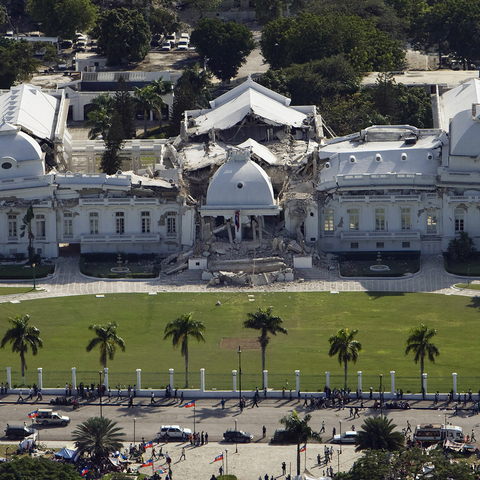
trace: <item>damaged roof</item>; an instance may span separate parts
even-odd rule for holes
[[[238,148],[246,148],[250,147],[253,154],[260,158],[266,162],[271,165],[279,165],[285,163],[279,160],[269,149],[269,148],[265,146],[250,138],[238,146]]]

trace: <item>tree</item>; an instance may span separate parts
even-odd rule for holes
[[[24,40],[17,41],[6,37],[0,37],[0,89],[8,89],[17,82],[24,82],[29,80],[33,74],[37,72],[39,65],[38,61],[34,57],[34,49],[31,43]]]
[[[322,441],[318,433],[314,432],[308,424],[308,422],[312,419],[310,414],[305,415],[303,419],[300,419],[296,411],[294,409],[292,413],[287,415],[280,420],[280,423],[285,426],[285,436],[297,445],[297,476],[300,475],[300,444],[305,443],[310,439],[314,439],[318,441]]]
[[[175,94],[173,102],[172,114],[170,123],[169,134],[171,136],[179,135],[181,122],[184,120],[184,112],[187,110],[191,110],[196,108],[196,97],[192,86],[188,79],[183,79],[181,77],[175,88]]]
[[[451,240],[448,245],[447,251],[451,259],[455,261],[463,261],[467,260],[473,256],[477,252],[474,241],[467,233],[468,232],[462,231],[459,236]]]
[[[101,134],[104,140],[110,127],[115,106],[115,100],[108,92],[101,93],[92,100],[92,109],[87,113],[88,119],[85,126],[90,127],[88,134],[89,139],[95,139]]]
[[[28,243],[29,241],[27,249],[29,261],[31,262],[33,258],[34,254],[34,250],[33,243],[35,237],[32,230],[32,222],[35,216],[33,211],[33,207],[34,206],[30,205],[26,213],[22,219],[22,224],[20,227],[21,232],[20,237],[24,237],[27,233]]]
[[[197,107],[202,108],[208,106],[208,103],[211,98],[209,88],[211,85],[211,74],[205,69],[200,70],[200,66],[197,62],[193,67],[186,67],[183,71],[182,75],[177,82],[175,88],[175,93],[181,89],[183,82],[188,82],[195,96]]]
[[[201,20],[197,28],[192,32],[191,41],[200,57],[208,58],[208,66],[215,75],[224,82],[236,76],[240,67],[245,63],[248,56],[255,47],[252,33],[246,26],[232,22],[223,23],[219,18],[206,18]]]
[[[172,92],[174,87],[174,83],[170,81],[164,81],[162,76],[158,79],[152,81],[150,85],[151,85],[154,92],[160,95],[160,100],[158,104],[155,108],[157,111],[159,118],[160,128],[161,130],[163,117],[162,110],[164,108],[166,108],[166,104],[164,102],[162,97]]]
[[[371,449],[371,450],[396,451],[404,447],[405,443],[405,437],[401,432],[393,431],[396,425],[392,423],[392,419],[388,420],[383,417],[373,417],[365,419],[364,423],[361,427],[361,431],[359,431],[356,443],[356,451]]]
[[[279,333],[287,334],[287,330],[281,326],[283,320],[279,317],[272,314],[273,307],[268,307],[264,309],[260,308],[256,312],[247,314],[247,319],[244,320],[243,324],[244,328],[258,330],[262,333],[258,339],[262,352],[262,373],[265,369],[265,360],[266,348],[270,340],[268,334],[275,335]]]
[[[101,158],[100,168],[104,173],[112,175],[122,168],[123,159],[120,155],[121,149],[122,151],[125,136],[124,133],[123,128],[119,114],[115,111],[112,116],[111,121],[111,125],[107,132],[104,140],[105,148]]]
[[[38,480],[81,480],[82,478],[79,473],[75,471],[73,465],[61,463],[46,457],[33,457],[25,456],[21,458],[16,457],[10,462],[0,463],[0,478],[7,480],[27,479],[26,478]]]
[[[178,19],[178,15],[173,11],[162,7],[156,6],[152,6],[149,19],[149,23],[152,34],[161,34],[165,35],[176,31],[180,28],[180,23]]]
[[[95,23],[97,16],[97,8],[88,0],[28,0],[27,7],[27,11],[35,21],[42,23],[42,30],[48,36],[59,36],[65,39],[73,39],[77,31],[85,31]]]
[[[285,8],[285,4],[283,0],[257,0],[255,4],[255,8],[256,16],[260,24],[264,25],[271,21],[277,20],[277,19],[282,17],[282,13],[284,8]]]
[[[171,338],[174,349],[181,345],[181,354],[185,359],[185,388],[188,388],[188,363],[189,359],[188,354],[188,340],[190,336],[199,342],[201,341],[205,342],[203,331],[205,331],[205,327],[203,323],[193,319],[193,313],[187,313],[189,314],[184,314],[167,324],[165,330],[164,340]]]
[[[98,347],[100,348],[100,363],[105,368],[107,368],[107,356],[109,360],[113,360],[116,352],[117,346],[121,348],[122,351],[125,351],[125,343],[123,339],[117,335],[116,331],[118,326],[117,322],[110,322],[106,325],[94,324],[90,325],[89,330],[94,331],[96,336],[89,343],[86,348],[87,353]]]
[[[133,87],[134,97],[134,101],[139,108],[143,111],[144,119],[144,138],[147,138],[148,134],[147,123],[148,118],[148,114],[150,110],[155,110],[161,116],[161,109],[164,103],[160,95],[156,91],[154,87],[150,84],[143,87],[141,89],[137,87]]]
[[[353,330],[350,332],[347,328],[343,328],[329,338],[329,342],[331,346],[329,352],[329,356],[332,357],[338,354],[338,359],[340,366],[343,362],[344,366],[345,377],[344,388],[347,389],[347,372],[348,362],[351,361],[356,362],[358,358],[358,354],[362,348],[362,344],[354,339],[359,330]]]
[[[100,53],[107,56],[107,61],[108,65],[119,65],[123,59],[133,62],[137,62],[143,60],[148,53],[150,48],[151,34],[149,26],[141,12],[124,8],[106,10],[103,12],[97,25],[94,30],[94,34],[98,39],[98,49]]]
[[[205,12],[212,12],[217,11],[219,6],[221,2],[221,0],[188,0],[189,5],[190,5],[197,10],[202,13]]]
[[[433,364],[435,361],[435,357],[439,355],[439,350],[437,346],[431,342],[432,338],[438,333],[435,329],[430,329],[422,323],[419,327],[410,329],[410,334],[406,342],[406,346],[405,355],[408,355],[412,351],[414,355],[414,360],[416,364],[420,361],[420,366],[421,374],[420,378],[421,384],[421,390],[423,393],[423,384],[424,362],[426,356]]]
[[[118,81],[116,93],[114,99],[114,109],[118,114],[123,130],[124,138],[129,139],[133,138],[136,133],[136,126],[134,102],[132,96],[126,86],[125,79],[121,76]]]
[[[77,426],[72,435],[76,447],[83,453],[89,454],[93,459],[95,465],[100,465],[103,459],[108,459],[110,452],[120,451],[123,447],[123,439],[125,435],[122,428],[117,426],[117,423],[105,417],[91,417]]]
[[[39,336],[40,332],[38,328],[27,324],[31,317],[27,314],[24,315],[17,315],[8,319],[11,326],[5,334],[0,344],[0,348],[4,348],[7,343],[12,344],[12,353],[20,353],[21,364],[22,384],[25,384],[25,371],[27,367],[25,356],[30,346],[33,356],[36,356],[39,348],[43,347],[43,342]]]

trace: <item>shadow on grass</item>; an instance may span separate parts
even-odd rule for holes
[[[366,291],[365,294],[370,297],[374,299],[378,299],[384,297],[401,297],[405,295],[405,292],[380,292]]]
[[[472,297],[470,300],[470,304],[466,306],[470,308],[480,309],[480,297],[475,296],[477,297]]]

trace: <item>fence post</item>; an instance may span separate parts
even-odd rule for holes
[[[237,391],[237,372],[236,370],[232,370],[233,382],[233,393],[236,393]]]
[[[137,377],[137,392],[140,392],[141,390],[141,369],[136,369]]]
[[[425,396],[427,392],[427,373],[423,373],[422,376],[423,397],[425,400]]]
[[[299,370],[295,370],[296,378],[296,390],[297,396],[300,389],[300,372]]]
[[[201,378],[201,386],[200,388],[203,393],[205,390],[205,368],[201,368],[200,370]]]
[[[108,368],[104,368],[104,383],[106,391],[108,391],[109,386],[108,379]]]
[[[395,371],[390,371],[391,379],[391,394],[392,396],[395,395]]]
[[[170,388],[173,392],[174,388],[174,369],[169,369],[170,379]]]
[[[43,389],[43,370],[42,368],[38,368],[38,383],[39,383],[38,387],[39,389]]]
[[[267,370],[263,370],[264,384],[264,388],[267,389],[268,389],[268,372]]]
[[[74,390],[75,392],[76,390],[77,385],[76,380],[76,367],[72,367],[72,386]]]
[[[326,387],[329,388],[330,388],[330,372],[325,372],[326,376]]]
[[[452,373],[453,379],[453,390],[454,394],[457,394],[457,373]]]
[[[362,390],[362,371],[358,371],[357,373],[358,379],[358,390],[360,394]]]
[[[12,388],[11,377],[11,367],[6,367],[7,375],[7,382],[10,390]]]

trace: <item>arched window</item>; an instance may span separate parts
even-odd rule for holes
[[[454,213],[455,223],[455,232],[457,233],[461,232],[465,230],[465,224],[466,212],[464,208],[456,208]]]

